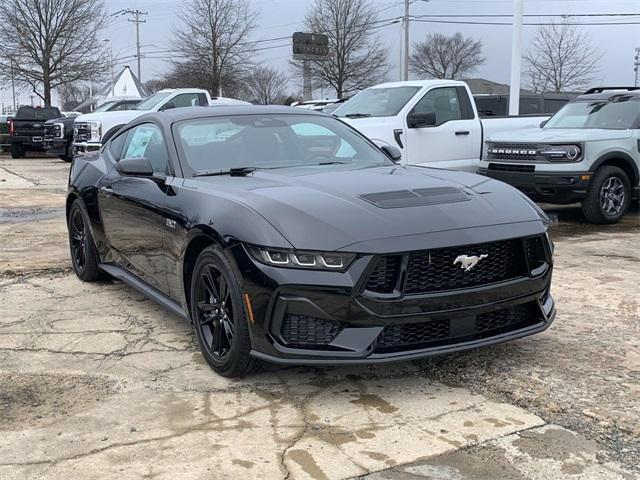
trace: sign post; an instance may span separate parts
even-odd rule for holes
[[[324,61],[328,60],[330,52],[329,45],[329,40],[327,35],[310,33],[296,32],[293,35],[293,56],[294,60],[301,60],[303,65],[303,94],[304,100],[312,100],[312,86],[311,61]]]

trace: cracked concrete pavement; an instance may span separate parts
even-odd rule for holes
[[[242,381],[219,378],[207,367],[196,348],[190,325],[115,280],[84,285],[70,273],[63,211],[67,164],[48,158],[16,160],[0,159],[0,479],[196,478],[395,479],[627,479],[640,478],[640,374],[639,335],[640,225],[637,209],[620,225],[603,228],[583,225],[574,209],[556,209],[559,221],[552,231],[557,247],[554,293],[559,309],[557,323],[544,334],[503,345],[413,363],[342,368],[286,368],[267,366]]]

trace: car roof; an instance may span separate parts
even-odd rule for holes
[[[614,99],[616,97],[624,97],[636,101],[640,100],[640,91],[624,91],[622,90],[618,91],[612,90],[591,94],[584,94],[579,96],[574,100],[579,101],[605,101]]]
[[[281,114],[327,116],[326,114],[298,108],[286,106],[235,105],[220,105],[218,106],[208,106],[185,107],[172,109],[161,112],[153,113],[143,116],[147,118],[152,117],[162,122],[167,121],[171,123],[185,120],[215,117],[223,117],[237,115],[276,115]]]
[[[461,81],[446,79],[432,79],[428,80],[411,80],[407,81],[389,82],[369,87],[373,89],[380,88],[409,87],[430,87],[442,85],[451,86],[462,86],[466,85],[465,82]]]

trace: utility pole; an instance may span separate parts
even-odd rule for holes
[[[635,81],[634,86],[638,86],[639,81],[640,59],[640,47],[635,48],[636,55],[635,53],[634,67],[635,77]]]
[[[410,38],[409,26],[410,24],[410,0],[405,0],[404,28],[404,53],[403,76],[403,80],[408,82],[409,76],[409,58],[410,44],[409,46]]]
[[[11,81],[12,89],[13,107],[13,111],[16,112],[17,110],[16,94],[15,83],[15,75],[14,62],[15,61],[11,60]]]
[[[519,113],[521,74],[522,52],[522,35],[523,13],[523,0],[514,0],[513,28],[512,37],[511,75],[510,82],[509,115],[518,115]]]
[[[148,15],[148,12],[143,12],[137,9],[136,10],[126,9],[122,14],[131,14],[134,18],[127,19],[130,22],[135,23],[136,27],[136,32],[137,64],[137,75],[140,82],[142,81],[141,76],[141,58],[140,31],[139,31],[141,23],[146,23],[146,20],[141,20],[140,17],[143,16]]]

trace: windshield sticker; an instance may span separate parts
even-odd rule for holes
[[[138,127],[136,130],[130,142],[126,152],[125,158],[143,158],[155,132],[155,129],[151,127]]]

